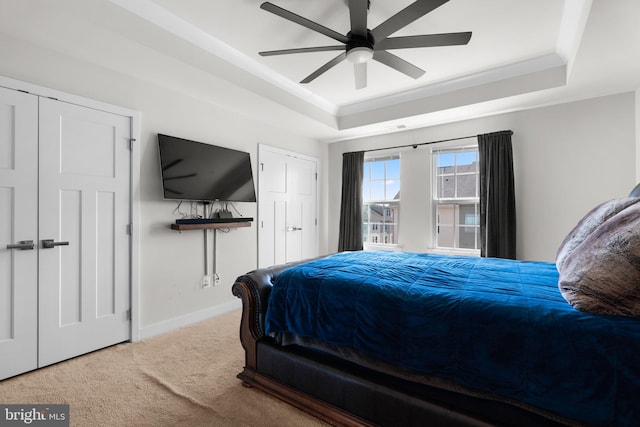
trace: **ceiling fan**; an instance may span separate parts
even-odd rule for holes
[[[367,86],[367,62],[373,59],[415,79],[421,77],[425,71],[386,50],[396,49],[462,45],[466,45],[471,38],[472,32],[464,32],[397,37],[388,37],[392,34],[450,0],[417,0],[373,29],[367,29],[367,14],[369,7],[369,0],[348,0],[351,30],[345,35],[268,2],[260,4],[262,9],[343,43],[342,45],[323,46],[258,52],[262,56],[268,56],[301,53],[344,50],[341,54],[331,60],[303,79],[300,83],[309,83],[339,63],[346,59],[354,64],[356,90]]]

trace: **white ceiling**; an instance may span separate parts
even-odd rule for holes
[[[352,64],[344,61],[306,86],[313,93],[339,106],[466,76],[496,68],[500,66],[555,53],[564,2],[556,0],[527,1],[501,0],[451,0],[393,35],[398,36],[466,31],[473,31],[472,41],[466,46],[395,50],[398,56],[428,71],[422,78],[416,81],[376,61],[369,63],[369,85],[365,90],[355,90]],[[325,63],[339,54],[339,52],[317,52],[265,58],[258,55],[258,51],[341,44],[328,37],[260,9],[260,0],[221,1],[201,0],[153,0],[154,3],[232,47],[248,57],[293,82],[298,82]],[[349,11],[345,0],[326,0],[313,2],[301,0],[273,0],[272,3],[344,34],[349,31]],[[414,0],[372,0],[367,24],[372,29],[410,4]]]
[[[322,52],[264,57],[258,55],[259,51],[339,44],[332,39],[260,9],[261,0],[0,0],[6,13],[0,13],[0,31],[76,56],[155,81],[215,102],[223,101],[229,107],[314,139],[330,141],[425,126],[640,88],[640,1],[634,0],[451,0],[394,34],[394,36],[473,31],[469,45],[395,50],[394,54],[427,71],[424,76],[416,80],[374,61],[368,64],[368,87],[356,91],[352,64],[345,60],[308,84],[297,83],[340,52]],[[274,4],[346,35],[349,29],[349,13],[345,0],[271,0]],[[413,0],[372,0],[367,25],[371,29],[409,5]]]

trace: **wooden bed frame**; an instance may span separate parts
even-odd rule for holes
[[[453,391],[410,381],[390,374],[377,371],[323,352],[295,345],[282,346],[264,334],[264,320],[271,288],[279,273],[285,269],[305,261],[256,270],[238,278],[232,288],[232,293],[242,300],[243,309],[240,327],[240,339],[245,352],[245,368],[237,376],[246,386],[257,388],[333,425],[340,426],[394,425],[413,426],[435,425],[458,426],[537,426],[579,425],[550,414],[545,414],[517,402],[509,402],[467,392]]]

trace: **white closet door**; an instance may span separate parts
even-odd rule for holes
[[[37,246],[37,169],[38,165],[37,96],[0,88],[0,380],[33,369],[37,368],[37,249],[6,248],[26,240],[32,240]]]
[[[39,282],[39,365],[43,366],[130,339],[130,236],[127,231],[130,220],[130,118],[48,99],[40,98],[40,154],[39,229],[40,243]]]
[[[316,201],[317,182],[316,177],[317,161],[296,156],[286,152],[261,146],[260,151],[259,192],[259,242],[258,267],[265,267],[317,256],[318,252],[317,246]]]

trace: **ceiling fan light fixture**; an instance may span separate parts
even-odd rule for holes
[[[365,63],[373,58],[373,49],[364,46],[362,47],[356,47],[349,50],[346,55],[347,56],[347,60],[355,64]]]

